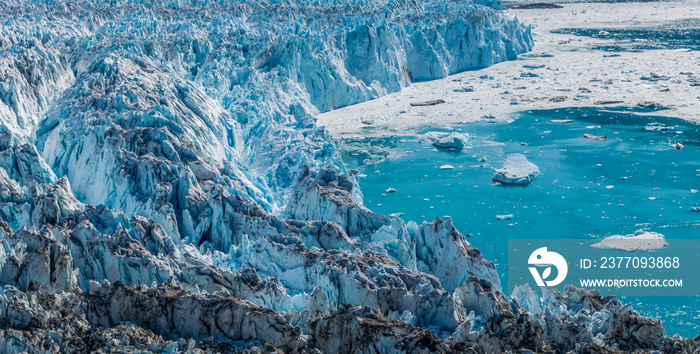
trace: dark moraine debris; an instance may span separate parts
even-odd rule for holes
[[[443,99],[439,99],[435,100],[431,100],[419,102],[413,102],[409,104],[412,106],[432,106],[434,105],[446,103]]]
[[[506,7],[506,9],[559,9],[564,7],[562,6],[557,4],[547,3],[531,3],[533,4],[529,4],[510,6]]]
[[[624,103],[624,101],[618,100],[600,100],[602,101],[597,101],[593,103],[596,105],[602,105],[619,104]]]

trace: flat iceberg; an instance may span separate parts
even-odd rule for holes
[[[503,168],[495,170],[492,179],[493,181],[508,184],[526,185],[532,182],[539,176],[540,172],[538,167],[527,160],[526,156],[515,153],[507,155],[506,159],[503,164]]]
[[[453,132],[454,133],[434,132],[428,132],[421,137],[421,140],[430,144],[434,146],[439,149],[450,150],[461,150],[467,147],[471,136],[468,134]]]
[[[632,234],[623,236],[621,235],[615,235],[608,237],[597,243],[590,246],[594,248],[609,249],[613,249],[631,252],[641,252],[661,249],[668,246],[664,236],[659,233],[639,230]]]

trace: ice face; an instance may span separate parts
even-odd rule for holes
[[[502,292],[495,266],[446,219],[418,224],[374,213],[364,207],[356,180],[348,174],[326,129],[316,126],[314,114],[401,90],[415,80],[428,80],[510,59],[532,47],[531,32],[510,14],[499,11],[500,1],[454,2],[427,1],[239,2],[170,2],[159,7],[138,0],[112,3],[15,1],[2,4],[0,75],[0,202],[0,348],[4,351],[98,351],[103,350],[186,351],[198,346],[210,351],[252,349],[363,351],[358,342],[388,353],[413,345],[445,349],[470,339],[487,352],[540,347],[557,336],[544,337],[541,324]],[[673,343],[654,337],[653,345]],[[465,140],[452,137],[452,146]]]

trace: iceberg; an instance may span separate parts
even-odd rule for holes
[[[428,132],[421,137],[421,140],[430,144],[434,146],[439,149],[450,150],[461,150],[467,147],[470,139],[470,135],[466,134],[453,132],[454,133],[432,132]]]
[[[532,182],[539,176],[540,172],[538,167],[527,160],[525,156],[521,154],[508,154],[503,164],[503,168],[495,170],[492,179],[493,181],[505,184],[511,184],[526,185]]]
[[[669,245],[661,233],[639,230],[632,234],[623,236],[621,235],[615,235],[607,237],[599,242],[590,246],[594,248],[614,249],[629,252],[641,252],[661,249]]]

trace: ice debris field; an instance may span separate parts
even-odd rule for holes
[[[436,216],[452,220],[463,233],[471,235],[469,241],[480,246],[486,257],[495,262],[502,280],[506,281],[507,240],[513,238],[607,238],[600,243],[610,243],[608,237],[615,235],[632,235],[641,230],[640,237],[661,236],[659,241],[640,239],[640,246],[663,246],[665,238],[692,238],[700,232],[700,220],[692,208],[700,206],[700,163],[697,158],[700,147],[700,126],[683,120],[661,117],[644,108],[570,108],[519,113],[514,120],[495,121],[491,120],[455,125],[451,131],[471,134],[469,146],[460,151],[443,151],[423,142],[421,134],[378,139],[342,140],[339,144],[345,157],[351,167],[358,169],[366,206],[375,211],[412,220],[424,220]],[[700,329],[700,323],[690,309],[700,305],[696,298],[667,299],[652,297],[629,300],[638,302],[636,309],[653,317],[662,318],[667,331],[693,337]],[[515,155],[524,156],[541,174],[527,187],[494,183],[493,175]],[[591,140],[582,136],[586,133],[608,136],[607,140]],[[439,169],[444,164],[455,166],[451,171]],[[679,150],[673,146],[681,142],[685,147]],[[389,186],[395,193],[383,193]]]

